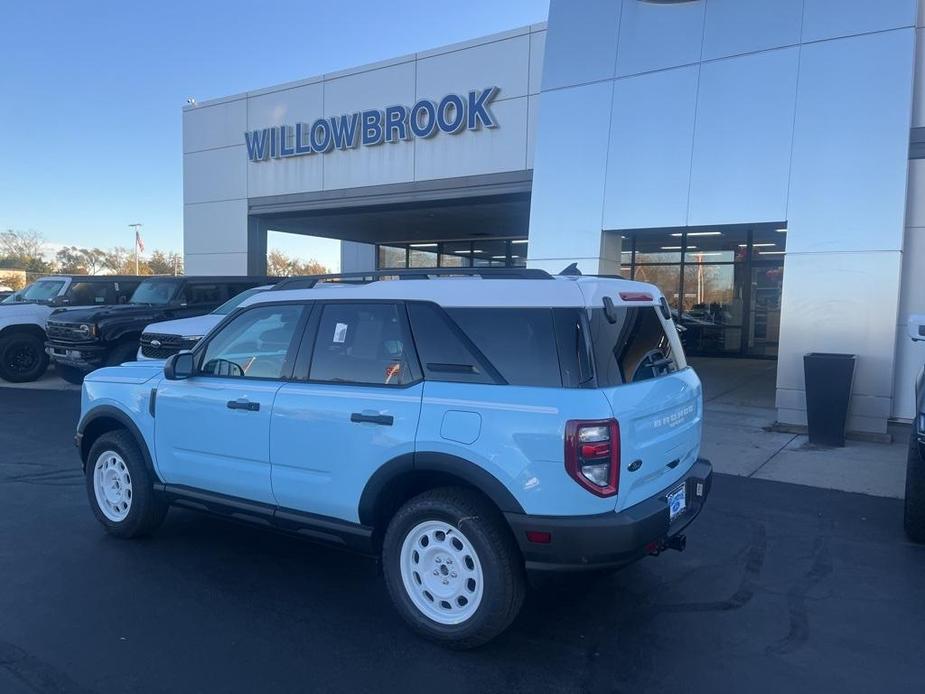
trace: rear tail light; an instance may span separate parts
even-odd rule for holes
[[[568,474],[587,490],[601,497],[613,496],[618,493],[620,470],[620,435],[618,422],[614,419],[593,421],[579,420],[568,421],[566,425],[565,450],[565,463]]]

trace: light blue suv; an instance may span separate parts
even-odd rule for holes
[[[524,597],[526,570],[568,570],[617,567],[668,548],[684,549],[683,529],[697,516],[710,490],[711,465],[699,457],[703,414],[701,383],[687,364],[666,302],[656,287],[615,278],[555,276],[536,270],[455,270],[400,273],[400,279],[302,280],[250,298],[189,351],[175,354],[165,364],[141,362],[97,370],[85,379],[77,436],[90,502],[97,518],[114,536],[133,537],[156,529],[170,505],[209,511],[380,556],[386,583],[399,613],[419,634],[460,649],[482,644],[502,632],[514,620]]]

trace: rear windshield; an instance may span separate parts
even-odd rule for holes
[[[655,307],[614,307],[609,320],[603,308],[591,310],[590,327],[591,341],[595,362],[598,387],[606,387],[646,380],[677,371],[678,366],[663,324]]]

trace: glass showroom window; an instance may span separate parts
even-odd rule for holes
[[[522,267],[526,266],[528,244],[526,239],[481,239],[473,241],[421,242],[402,244],[381,245],[377,246],[377,269],[425,268],[438,267],[443,268],[466,267]]]
[[[434,268],[438,267],[438,251],[439,243],[414,243],[409,245],[409,268]]]
[[[378,247],[377,260],[379,269],[407,268],[407,247],[388,246],[380,245]]]
[[[631,248],[630,277],[657,285],[670,303],[675,320],[682,326],[685,348],[690,354],[776,356],[785,233],[769,225],[752,229],[735,228],[651,231],[628,235],[623,242],[624,255]]]

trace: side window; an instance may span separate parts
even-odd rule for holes
[[[432,304],[422,303],[408,303],[408,311],[416,345],[424,370],[425,378],[435,381],[481,383],[494,383],[495,379],[487,371],[484,364],[469,349],[462,334],[445,316],[441,310]]]
[[[119,304],[123,304],[128,302],[140,282],[134,281],[121,281],[114,282],[114,303]]]
[[[110,283],[104,282],[91,282],[80,281],[71,283],[67,295],[69,305],[74,306],[83,306],[109,304],[113,302]]]
[[[291,349],[298,324],[303,312],[302,305],[282,305],[260,306],[244,312],[226,325],[209,341],[202,359],[200,372],[207,375],[243,378],[257,378],[280,379],[288,376]]]
[[[201,284],[191,283],[186,285],[184,292],[184,298],[188,306],[205,305],[218,305],[224,301],[225,294],[223,285],[217,284]]]
[[[325,304],[320,318],[313,350],[309,378],[313,381],[338,382],[377,385],[400,386],[415,381],[411,361],[415,358],[398,305],[392,304]]]
[[[501,308],[456,308],[446,310],[449,315],[506,380],[510,385],[554,387],[562,387],[562,381],[551,309]]]

